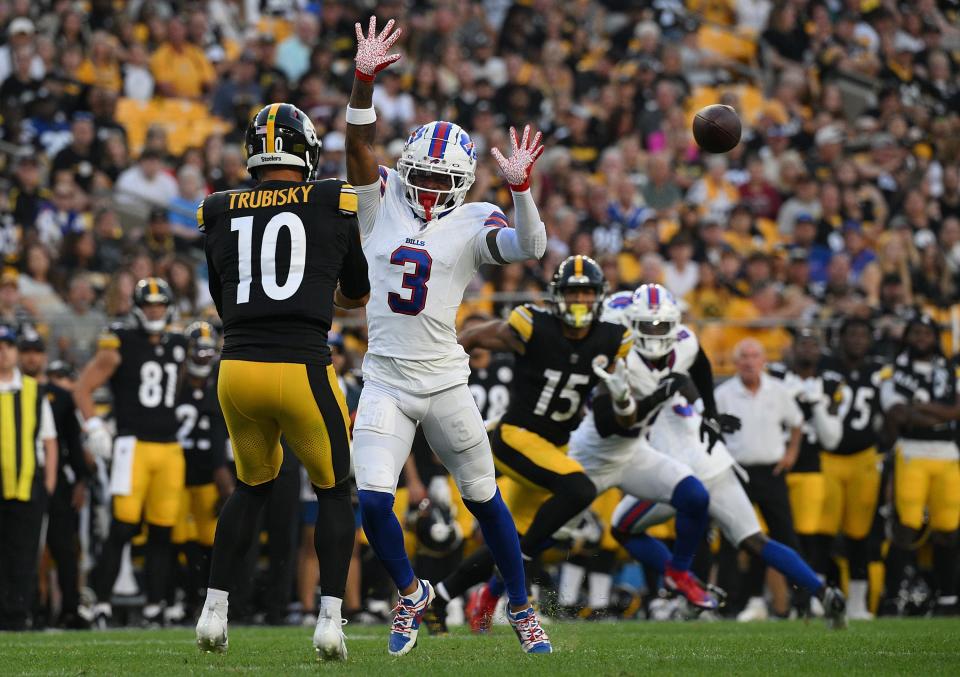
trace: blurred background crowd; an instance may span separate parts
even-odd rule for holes
[[[789,328],[829,323],[838,314],[871,319],[881,354],[893,355],[909,309],[920,305],[939,321],[948,355],[960,349],[960,7],[956,0],[649,0],[482,0],[390,0],[378,3],[298,0],[86,0],[0,0],[0,257],[0,322],[37,327],[51,358],[78,369],[90,359],[103,326],[129,312],[134,281],[153,274],[172,284],[182,322],[199,316],[215,321],[194,211],[207,193],[251,185],[240,142],[252,113],[271,101],[290,101],[310,115],[324,143],[319,177],[344,177],[344,111],[353,77],[354,22],[375,13],[403,25],[402,61],[379,77],[375,94],[380,162],[392,166],[410,130],[436,118],[452,119],[469,131],[478,150],[477,179],[468,198],[510,206],[509,194],[487,151],[506,144],[505,128],[531,122],[544,131],[546,147],[533,186],[550,241],[543,261],[488,269],[473,284],[462,313],[504,316],[517,302],[539,298],[559,261],[569,254],[590,254],[602,265],[613,291],[660,281],[680,299],[718,373],[733,373],[732,347],[745,336],[759,339],[770,359],[779,359],[792,340]],[[744,140],[730,154],[706,157],[693,142],[689,123],[697,108],[715,101],[732,105],[744,120]],[[344,374],[364,352],[363,316],[342,322]]]

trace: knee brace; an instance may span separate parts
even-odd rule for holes
[[[674,489],[670,503],[677,511],[692,515],[697,515],[706,513],[709,507],[709,493],[700,481],[691,475],[683,479]]]

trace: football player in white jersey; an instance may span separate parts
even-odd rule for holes
[[[689,467],[656,449],[645,434],[662,407],[684,393],[694,402],[696,389],[687,373],[697,354],[696,345],[689,349],[689,332],[681,333],[680,312],[671,294],[660,285],[643,285],[633,295],[633,301],[625,307],[617,296],[609,300],[604,317],[617,321],[627,318],[631,327],[639,327],[643,332],[635,335],[634,347],[624,360],[619,360],[613,374],[607,372],[605,360],[594,360],[594,369],[603,382],[594,396],[592,407],[570,439],[570,457],[580,463],[600,494],[613,487],[651,502],[666,502],[677,509],[675,546],[664,572],[664,585],[686,597],[693,605],[703,609],[717,609],[718,601],[690,572],[693,557],[708,526],[709,494]],[[671,366],[681,363],[683,371],[672,371]]]
[[[357,188],[362,246],[370,266],[371,300],[367,308],[369,344],[363,367],[364,385],[355,424],[353,457],[364,529],[372,546],[401,592],[388,644],[390,655],[405,655],[415,646],[422,615],[436,594],[428,581],[417,579],[405,553],[401,528],[392,510],[398,480],[419,422],[429,443],[451,473],[469,510],[474,514],[506,582],[510,601],[508,617],[526,653],[548,653],[553,650],[527,597],[518,536],[510,514],[497,489],[493,458],[483,422],[468,386],[469,358],[457,341],[455,319],[466,286],[483,263],[499,264],[540,258],[546,249],[546,232],[529,189],[530,173],[543,148],[527,126],[520,141],[511,128],[512,154],[506,159],[496,148],[492,153],[510,186],[514,203],[514,228],[507,228],[507,218],[494,204],[463,202],[474,179],[476,152],[468,134],[453,122],[434,121],[420,127],[410,135],[394,170],[379,166],[373,148],[376,115],[371,103],[374,75],[400,57],[387,54],[400,33],[391,20],[378,35],[373,16],[366,37],[357,23],[358,44],[354,84],[347,112],[346,148],[348,180]]]
[[[621,303],[615,312],[605,312],[604,317],[626,324],[634,329],[635,339],[645,352],[641,359],[632,359],[630,375],[646,383],[647,392],[660,379],[671,373],[688,374],[697,390],[676,393],[661,409],[647,432],[648,441],[655,449],[688,467],[710,492],[709,513],[732,544],[760,557],[770,566],[784,574],[790,582],[822,601],[831,627],[845,627],[845,602],[839,590],[825,586],[810,566],[792,549],[767,537],[761,530],[755,511],[738,477],[737,467],[721,436],[739,429],[739,420],[729,415],[717,415],[713,398],[712,366],[692,331],[678,324],[673,346],[657,340],[663,335],[649,333],[656,326],[637,319],[658,315],[649,306],[650,293],[640,289],[629,306]],[[613,513],[612,534],[638,561],[662,573],[668,570],[671,554],[661,542],[645,533],[650,527],[668,520],[677,513],[670,503],[651,501],[648,497],[627,494]],[[678,311],[669,315],[679,318]]]

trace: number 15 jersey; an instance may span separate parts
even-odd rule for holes
[[[350,185],[334,179],[308,182],[264,181],[252,189],[217,193],[208,196],[197,211],[198,225],[207,235],[206,248],[211,294],[224,324],[223,358],[261,362],[277,362],[330,365],[330,353],[326,342],[333,315],[333,295],[338,283],[344,295],[358,300],[368,293],[367,265],[361,249],[356,217],[358,197]]]
[[[380,183],[356,188],[360,199],[359,218],[364,252],[370,265],[371,298],[366,308],[369,343],[363,366],[364,378],[394,386],[406,392],[427,394],[468,382],[469,375],[468,357],[457,341],[455,320],[465,290],[482,263],[502,263],[487,246],[487,235],[508,224],[505,216],[495,205],[488,203],[466,203],[426,222],[416,216],[405,200],[403,184],[395,170],[380,167]]]

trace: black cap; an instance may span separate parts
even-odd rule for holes
[[[47,372],[47,376],[56,376],[69,378],[73,378],[75,375],[75,370],[71,364],[62,360],[55,360],[48,365]]]
[[[41,335],[31,326],[25,326],[22,330],[17,343],[19,351],[29,351],[46,352],[46,348],[45,343]]]
[[[16,345],[17,341],[17,334],[15,329],[8,325],[0,325],[0,342],[5,342],[11,345]]]

